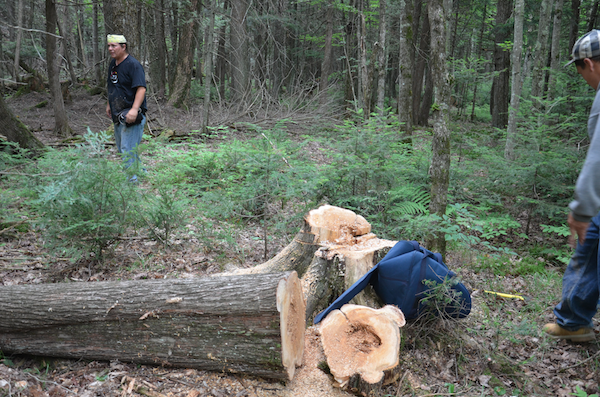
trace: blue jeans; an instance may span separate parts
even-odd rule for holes
[[[553,311],[557,318],[557,324],[568,330],[574,331],[582,327],[592,327],[592,320],[597,310],[599,294],[600,270],[598,253],[600,213],[591,220],[583,245],[578,242],[575,253],[574,253],[563,276],[562,299]]]
[[[141,142],[146,121],[146,116],[144,115],[140,124],[134,125],[127,128],[125,124],[117,123],[114,124],[114,129],[116,145],[119,154],[123,154],[123,160],[125,164],[125,169],[129,168],[132,164],[137,163],[138,166],[140,161],[136,148]]]

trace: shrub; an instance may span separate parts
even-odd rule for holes
[[[133,207],[137,206],[140,197],[136,184],[130,183],[123,172],[121,163],[110,161],[104,148],[107,138],[101,134],[95,134],[89,131],[85,136],[85,142],[63,152],[49,151],[39,162],[40,176],[34,179],[37,186],[38,198],[35,203],[40,214],[38,223],[45,233],[48,243],[54,248],[62,251],[75,259],[91,253],[98,260],[102,260],[102,251],[125,232],[127,228],[135,224]]]

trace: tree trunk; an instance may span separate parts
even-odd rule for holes
[[[59,67],[60,61],[57,56],[56,30],[57,24],[57,14],[54,0],[46,0],[46,45],[47,67],[49,86],[53,104],[55,123],[54,132],[61,136],[70,136],[72,131],[68,124],[68,118],[64,106],[64,101],[61,88],[60,80]]]
[[[358,44],[356,41],[356,34],[355,29],[357,29],[355,21],[351,15],[345,25],[344,58],[345,63],[344,80],[344,102],[346,107],[346,111],[355,111],[357,110],[356,106],[358,99],[355,87],[356,80],[356,75],[353,71],[357,68],[352,63],[358,56]]]
[[[103,69],[101,63],[102,58],[99,46],[100,39],[99,34],[98,28],[99,20],[98,22],[99,7],[97,2],[93,2],[92,7],[93,18],[92,35],[93,40],[92,47],[93,55],[94,75],[94,79],[99,87],[105,85]]]
[[[301,288],[296,272],[287,273],[214,277],[195,279],[147,280],[115,282],[71,283],[8,286],[0,288],[0,311],[5,314],[0,320],[0,348],[4,353],[44,355],[79,359],[106,360],[116,359],[135,363],[194,368],[216,371],[241,372],[263,377],[287,380],[292,379],[296,366],[301,365],[304,345],[305,309]]]
[[[510,16],[512,7],[512,0],[498,0],[497,9],[494,39],[495,43],[494,48],[494,70],[496,74],[493,79],[490,104],[490,108],[492,117],[492,127],[504,129],[507,125],[508,121],[509,85],[509,79],[510,55],[503,46],[506,41],[510,39],[510,30],[505,26]]]
[[[542,102],[544,91],[544,85],[545,81],[544,76],[544,69],[547,63],[548,51],[547,51],[549,35],[549,22],[551,17],[552,5],[552,0],[542,0],[541,5],[537,38],[534,49],[534,64],[531,77],[532,85],[531,91],[532,103],[534,107],[539,110],[543,107]]]
[[[163,12],[163,0],[159,1],[154,9],[149,9],[147,15],[147,26],[151,26],[148,36],[147,45],[149,57],[149,71],[150,77],[149,81],[158,99],[164,99],[166,95],[166,61],[168,56],[165,39],[165,28]]]
[[[8,141],[18,143],[21,148],[30,150],[34,157],[42,152],[44,148],[44,144],[36,138],[24,124],[18,119],[14,115],[7,105],[2,95],[0,95],[0,132],[6,137]]]
[[[415,55],[415,66],[413,75],[412,92],[412,104],[413,120],[416,125],[424,125],[423,121],[420,117],[420,113],[423,97],[425,76],[428,68],[430,53],[430,24],[427,7],[425,7],[422,17],[422,25],[418,35],[420,38],[419,48]],[[421,0],[416,0],[416,4],[422,7]],[[427,114],[429,113],[429,109],[427,109]]]
[[[421,101],[417,116],[417,124],[423,126],[427,126],[428,124],[429,118],[431,111],[434,98],[435,83],[432,74],[433,73],[432,68],[431,57],[428,66],[425,71],[425,84],[421,99]]]
[[[547,99],[550,103],[556,96],[556,86],[559,70],[561,67],[561,53],[562,49],[560,43],[560,37],[562,21],[563,5],[564,0],[556,0],[552,35],[551,46],[551,60]]]
[[[190,0],[186,14],[188,19],[183,26],[179,37],[178,54],[175,74],[170,92],[170,96],[169,103],[177,108],[184,105],[187,100],[191,86],[191,80],[194,62],[195,44],[194,34],[196,33],[197,19],[193,15],[199,12],[201,6],[201,2],[197,0]]]
[[[220,101],[225,100],[225,92],[227,76],[227,63],[228,55],[226,51],[226,27],[224,23],[220,30],[219,35],[217,55],[216,61],[215,74],[217,79],[219,83],[219,89],[218,89]],[[223,12],[225,15],[229,2],[230,1],[225,0],[223,6],[224,9]]]
[[[271,95],[276,102],[278,100],[284,81],[284,74],[287,67],[286,45],[287,29],[283,21],[285,21],[287,17],[287,2],[283,0],[278,0],[273,2],[275,18],[272,22],[274,36],[272,37],[273,43],[273,55],[271,73],[271,80],[272,84],[271,91]]]
[[[580,9],[581,4],[580,0],[571,0],[571,15],[569,35],[569,40],[568,53],[570,54],[573,47],[575,43],[579,36]]]
[[[512,60],[512,78],[511,101],[504,157],[508,160],[514,160],[514,149],[516,144],[517,132],[517,119],[522,85],[521,80],[521,58],[523,42],[523,27],[524,5],[524,0],[516,0],[514,15],[514,32]]]
[[[18,0],[18,6],[17,16],[16,27],[17,25],[16,34],[16,38],[14,58],[14,79],[17,83],[19,80],[19,74],[20,68],[19,66],[20,62],[20,58],[21,44],[23,29],[22,31],[23,17],[23,0]]]
[[[232,101],[240,103],[244,101],[249,93],[250,84],[249,73],[250,69],[249,48],[247,29],[247,14],[249,5],[247,0],[231,0],[232,7],[231,16],[231,36],[230,40],[231,48],[230,54],[231,58],[232,78],[231,85]]]
[[[479,60],[481,59],[481,54],[483,46],[483,42],[484,34],[486,26],[487,14],[487,2],[484,2],[484,8],[482,14],[478,44],[478,49],[476,55],[477,64],[479,64]],[[470,120],[474,122],[475,116],[475,110],[477,98],[478,85],[479,81],[477,74],[481,67],[477,66],[476,65],[475,70],[473,94],[472,105]]]
[[[441,0],[428,0],[428,11],[431,30],[431,73],[435,88],[435,107],[433,108],[434,126],[432,146],[432,157],[430,169],[431,187],[430,213],[436,214],[441,218],[446,212],[448,188],[449,184],[450,154],[449,107],[451,84],[447,70],[445,53],[446,37],[443,4]],[[433,238],[428,238],[427,248],[441,253],[445,257],[446,245],[445,239],[443,235]]]
[[[140,42],[141,36],[141,3],[137,0],[122,1],[116,0],[106,0],[103,2],[104,12],[105,26],[107,34],[124,34],[127,40],[127,49],[129,54],[133,55],[136,59],[141,60]]]
[[[385,97],[387,61],[387,55],[388,53],[386,43],[386,36],[388,27],[387,24],[387,19],[386,0],[380,0],[379,9],[379,48],[377,64],[378,75],[377,82],[377,99],[376,106],[379,112],[383,113],[385,109]]]
[[[358,17],[357,40],[359,47],[359,91],[357,96],[359,99],[358,107],[363,110],[363,116],[366,120],[370,115],[370,96],[371,92],[368,75],[369,76],[367,61],[366,34],[367,36],[365,16],[361,6],[361,10]]]
[[[408,134],[412,134],[413,122],[413,116],[411,98],[412,100],[412,75],[414,59],[412,48],[413,37],[412,34],[411,19],[409,13],[411,9],[409,0],[400,0],[400,33],[398,38],[399,42],[399,52],[398,101],[398,117],[400,122],[404,124],[404,129]]]
[[[86,17],[84,9],[83,4],[78,4],[76,7],[77,33],[77,38],[76,42],[78,42],[77,51],[81,53],[80,60],[78,63],[79,68],[82,73],[83,78],[87,79],[88,67],[88,58],[87,56],[84,35],[85,20],[83,19]]]
[[[321,104],[325,104],[327,101],[327,92],[329,76],[331,71],[332,59],[333,53],[332,48],[333,26],[333,5],[332,0],[329,0],[326,6],[327,7],[326,14],[326,28],[324,49],[323,50],[324,54],[321,66],[321,72],[319,86]]]
[[[600,0],[595,0],[591,9],[588,20],[586,33],[587,32],[588,32],[595,28],[595,24],[598,14],[598,10],[600,2]]]
[[[211,85],[213,78],[213,58],[214,36],[215,15],[212,3],[207,6],[209,24],[206,36],[206,42],[204,46],[205,50],[205,56],[204,69],[205,73],[204,92],[204,113],[201,128],[206,134],[209,123],[211,92]]]
[[[64,24],[57,19],[57,25],[59,33],[62,37],[61,45],[62,49],[61,53],[67,64],[67,66],[71,79],[71,84],[77,83],[77,79],[76,74],[71,58],[72,51],[71,47],[70,38],[71,34],[65,34],[71,31],[71,20],[69,10],[66,6],[63,9]]]
[[[353,375],[359,374],[363,381],[369,384],[375,384],[383,380],[385,371],[395,368],[399,362],[400,334],[399,328],[405,325],[405,319],[403,313],[395,306],[389,305],[377,310],[368,307],[346,304],[339,309],[331,312],[319,325],[322,345],[327,359],[327,363],[337,385],[342,388],[346,386]]]

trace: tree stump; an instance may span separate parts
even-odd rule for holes
[[[144,280],[112,282],[44,284],[0,287],[0,350],[4,353],[31,354],[79,359],[106,360],[116,359],[135,363],[195,368],[204,370],[246,373],[267,378],[288,380],[293,377],[296,366],[301,365],[304,346],[305,308],[299,280],[295,272],[286,273],[212,277],[199,279]]]
[[[289,271],[296,271],[301,278],[302,288],[305,296],[307,321],[311,320],[317,312],[325,308],[385,256],[389,250],[397,242],[378,238],[371,231],[371,225],[361,216],[349,210],[329,205],[325,205],[311,211],[305,216],[303,226],[291,243],[272,259],[265,263],[249,269],[238,269],[234,274],[250,274]],[[369,286],[352,300],[353,303],[367,306],[380,307],[378,298]]]
[[[395,306],[387,305],[380,309],[374,309],[362,306],[346,304],[339,310],[332,311],[322,322],[319,326],[322,344],[331,373],[340,387],[345,387],[353,375],[358,374],[365,383],[374,384],[382,381],[384,377],[384,372],[397,367],[399,359],[400,335],[399,328],[405,325],[405,319],[403,313]]]

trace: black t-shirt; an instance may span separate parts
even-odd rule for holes
[[[109,66],[107,81],[108,100],[111,110],[113,122],[118,122],[118,114],[124,110],[132,107],[134,102],[137,87],[146,87],[145,74],[144,70],[140,63],[133,56],[129,55],[117,66],[115,59],[112,59]],[[147,110],[146,99],[145,98],[140,108],[144,114]]]

